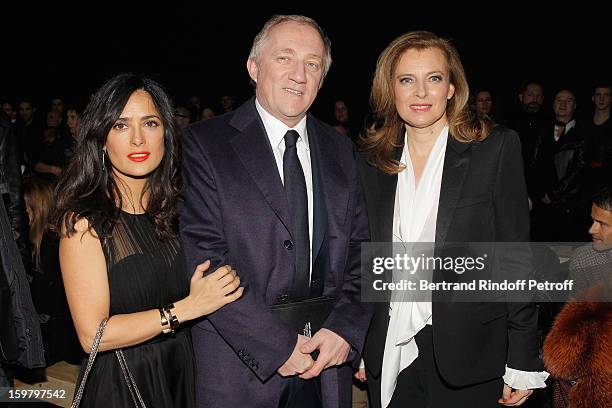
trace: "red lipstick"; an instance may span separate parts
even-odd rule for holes
[[[129,154],[127,157],[131,160],[135,162],[142,162],[148,159],[150,155],[150,152],[136,152]]]

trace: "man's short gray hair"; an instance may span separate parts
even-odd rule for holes
[[[311,18],[300,15],[273,15],[265,24],[261,30],[256,36],[249,54],[249,58],[257,62],[259,62],[261,51],[268,37],[270,29],[279,24],[287,22],[295,22],[295,23],[308,25],[315,29],[319,34],[324,44],[325,50],[323,57],[323,74],[322,78],[324,78],[329,70],[332,61],[331,54],[331,42],[321,27]]]

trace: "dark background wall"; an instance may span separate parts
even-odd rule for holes
[[[247,7],[229,3],[192,5],[149,2],[138,5],[83,4],[76,6],[39,6],[35,3],[3,13],[5,38],[0,86],[0,99],[15,100],[23,96],[32,97],[42,110],[46,110],[51,96],[58,95],[69,101],[85,103],[90,95],[106,79],[119,72],[139,72],[151,75],[163,83],[179,102],[192,94],[200,95],[205,101],[216,103],[222,94],[233,94],[241,101],[252,95],[245,64],[253,38],[270,15],[277,13],[299,13],[314,17],[327,32],[332,41],[333,65],[313,110],[324,118],[330,115],[334,97],[344,98],[356,117],[367,112],[370,83],[378,55],[393,38],[407,31],[423,28],[454,40],[461,54],[472,87],[488,86],[493,89],[499,102],[507,109],[514,105],[520,84],[532,78],[543,83],[548,103],[557,88],[572,87],[578,95],[580,113],[590,114],[590,97],[594,80],[611,79],[610,14],[604,14],[588,5],[559,6],[556,12],[548,4],[546,10],[535,10],[534,4],[492,3],[488,7],[466,5],[451,8],[438,2],[430,2],[418,7],[408,2],[374,2],[370,8],[338,3],[331,12],[324,6],[277,6]]]

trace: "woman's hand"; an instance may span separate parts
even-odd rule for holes
[[[212,273],[204,276],[204,272],[210,267],[210,260],[198,265],[191,279],[189,296],[175,304],[177,319],[182,322],[210,314],[217,310],[223,306],[236,300],[242,296],[245,287],[240,287],[240,279],[230,265],[220,267]]]
[[[358,368],[354,373],[354,377],[360,381],[361,382],[365,382],[367,379],[366,375],[365,368]]]

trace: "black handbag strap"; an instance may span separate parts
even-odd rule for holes
[[[98,350],[106,325],[108,318],[104,318],[99,325],[90,352],[86,368],[74,397],[71,408],[75,408],[79,407],[86,382],[96,357]],[[139,403],[142,408],[147,408],[143,400],[125,359],[121,349],[116,349],[115,353],[118,359],[122,372],[135,407],[139,408]]]

